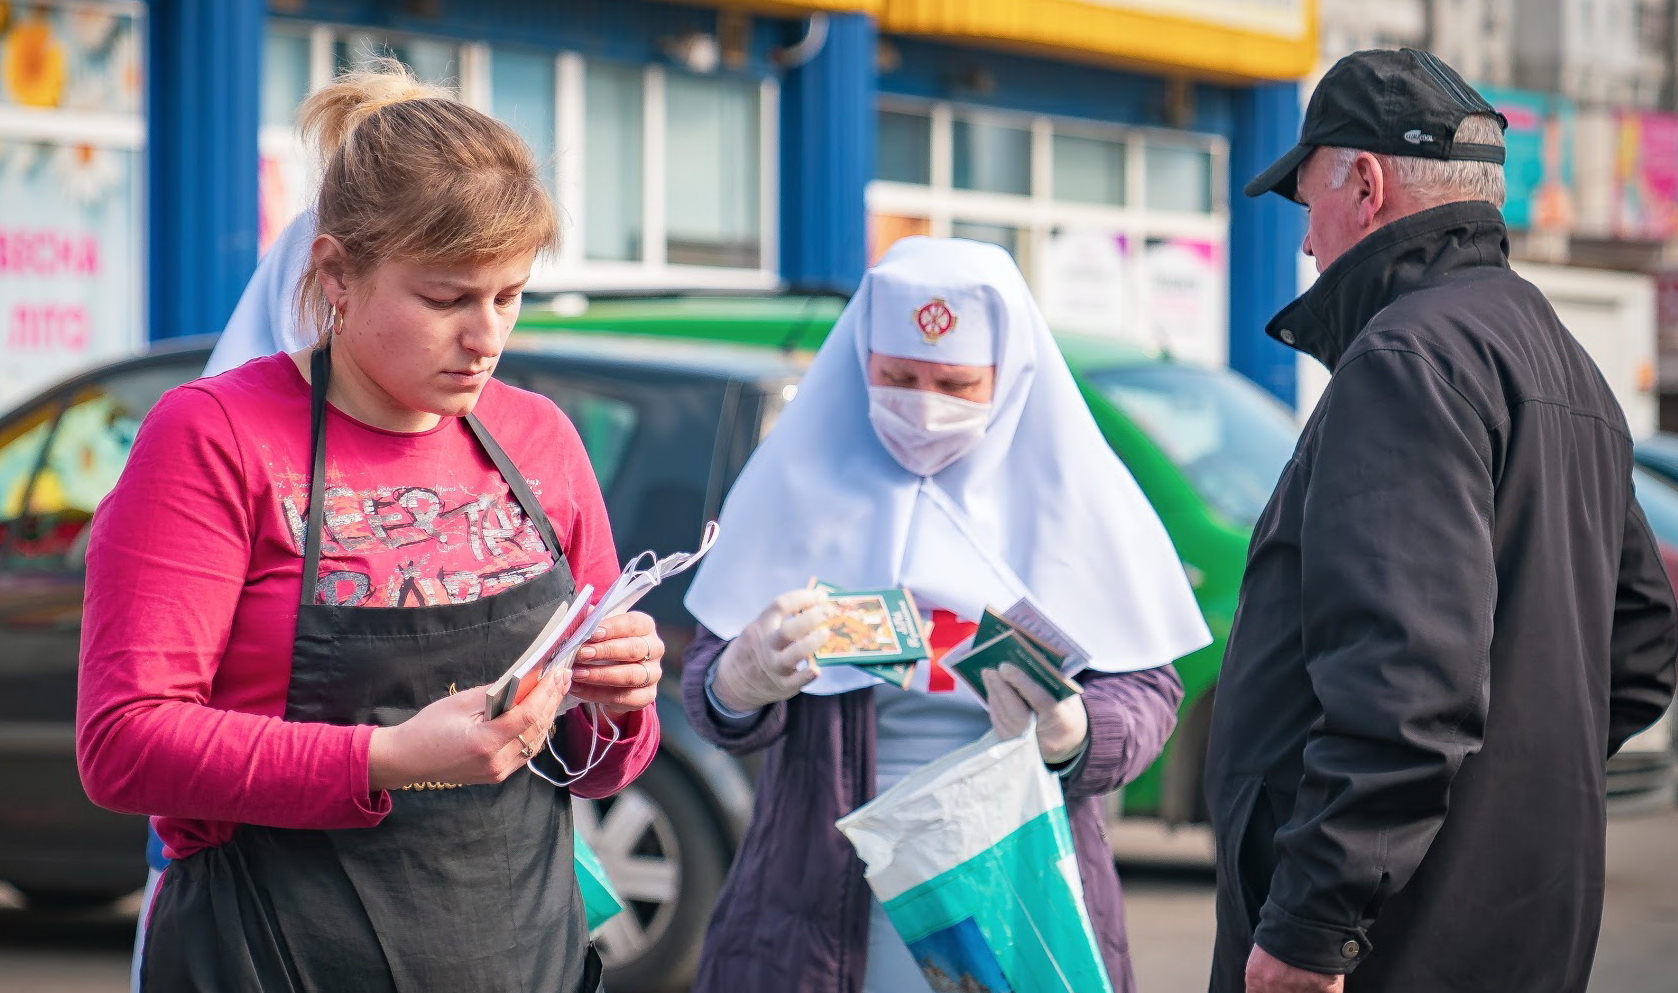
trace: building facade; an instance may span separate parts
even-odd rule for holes
[[[1261,335],[1266,318],[1293,296],[1301,217],[1285,203],[1249,202],[1232,192],[1297,136],[1300,77],[1315,61],[1315,2],[1301,0],[690,0],[473,0],[66,0],[0,7],[0,203],[0,268],[0,306],[17,383],[0,382],[0,401],[67,369],[153,340],[219,329],[265,245],[312,198],[316,167],[295,131],[297,104],[336,73],[372,55],[390,55],[514,126],[537,153],[566,220],[562,249],[535,273],[531,294],[662,289],[847,291],[894,238],[918,232],[993,240],[1014,254],[1058,327],[1120,337],[1196,360],[1231,364],[1288,401],[1294,389],[1292,358]]]

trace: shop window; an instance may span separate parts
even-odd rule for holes
[[[1212,209],[1212,173],[1211,154],[1206,150],[1162,144],[1150,144],[1145,151],[1146,205],[1151,210],[1177,211],[1191,213],[1209,213]]]
[[[1013,226],[962,221],[954,221],[951,225],[951,236],[993,244],[1003,248],[1024,268],[1021,258],[1022,243],[1020,230]]]
[[[931,140],[932,122],[929,115],[883,110],[878,115],[878,145],[877,178],[888,181],[924,185],[931,183]]]
[[[1123,206],[1125,202],[1126,162],[1126,146],[1123,142],[1056,132],[1053,136],[1052,153],[1053,171],[1052,196],[1058,200],[1071,202]]]
[[[555,192],[556,100],[555,60],[550,53],[512,48],[496,48],[491,59],[491,113],[512,127],[529,145],[550,193]]]
[[[267,126],[290,126],[295,124],[298,108],[310,91],[310,40],[305,33],[272,28],[265,37],[263,75],[261,85],[262,125]]]
[[[616,64],[528,46],[449,41],[286,19],[270,21],[263,93],[260,244],[264,249],[311,200],[319,178],[295,128],[296,109],[311,84],[381,55],[405,62],[421,79],[455,88],[463,100],[509,123],[529,145],[560,208],[563,232],[559,251],[539,260],[528,288],[535,293],[565,288],[686,285],[757,289],[777,283],[770,251],[776,217],[765,185],[774,182],[774,150],[767,146],[776,112],[774,85],[752,77],[687,75],[659,66]]]
[[[670,263],[741,268],[760,267],[760,160],[759,87],[756,82],[671,74],[666,81],[666,204],[667,258]]]
[[[960,237],[999,245],[1014,257],[1048,319],[1058,329],[1120,338],[1200,363],[1218,364],[1227,360],[1227,211],[1220,177],[1228,162],[1222,141],[1213,136],[1008,112],[893,96],[884,98],[878,112],[880,143],[876,177],[867,190],[869,259],[876,262],[898,239],[917,234]]]
[[[586,66],[585,83],[584,204],[585,257],[595,260],[633,262],[643,259],[644,112],[645,98],[642,69],[593,61]]]
[[[993,122],[982,118],[958,118],[952,122],[953,186],[958,189],[1020,195],[1031,193],[1031,157],[1032,135],[1028,128]]]

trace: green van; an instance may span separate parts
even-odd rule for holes
[[[1186,691],[1178,728],[1158,763],[1122,793],[1126,815],[1157,817],[1174,824],[1206,821],[1201,778],[1215,682],[1233,617],[1251,529],[1294,447],[1298,427],[1290,410],[1235,372],[1172,361],[1110,340],[1059,335],[1062,351],[1105,438],[1128,467],[1165,524],[1181,557],[1214,638],[1212,644],[1177,663]],[[589,301],[567,314],[527,307],[519,323],[519,331],[592,331],[725,341],[808,355],[823,341],[845,303],[839,296],[728,296],[676,295]]]

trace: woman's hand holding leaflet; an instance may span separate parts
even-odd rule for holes
[[[725,648],[719,659],[712,688],[718,700],[730,710],[747,713],[794,696],[819,675],[819,667],[810,659],[828,635],[827,625],[834,615],[824,593],[814,590],[797,590],[780,595]]]
[[[661,663],[666,647],[656,632],[655,621],[643,612],[628,612],[609,618],[601,623],[585,646],[579,649],[570,692],[574,698],[600,705],[606,714],[615,718],[654,704],[662,674]]]
[[[523,701],[492,721],[483,720],[488,687],[480,686],[438,699],[401,724],[374,729],[369,750],[369,791],[397,789],[419,783],[440,783],[470,785],[502,782],[527,763],[542,747],[571,681],[569,672],[556,671],[543,678]]]
[[[1025,732],[1034,712],[1037,717],[1037,739],[1041,755],[1048,765],[1058,765],[1076,757],[1088,736],[1088,716],[1081,695],[1058,701],[1017,667],[1005,664],[994,670],[986,670],[981,677],[986,689],[992,726],[1000,738],[1014,738]]]

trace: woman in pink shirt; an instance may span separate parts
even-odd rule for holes
[[[570,792],[596,798],[620,789],[648,765],[659,742],[654,702],[664,647],[644,613],[608,620],[581,653],[575,674],[553,676],[501,717],[485,720],[485,689],[583,583],[604,589],[618,571],[602,497],[575,429],[550,401],[491,380],[536,254],[556,242],[557,220],[528,150],[505,125],[418,84],[395,62],[340,79],[304,104],[303,125],[328,151],[314,243],[298,302],[321,338],[312,348],[262,358],[166,394],[142,426],[124,476],[98,513],[90,546],[78,716],[78,754],[88,795],[110,809],[151,814],[172,859],[152,906],[140,985],[147,990],[595,990],[600,980],[572,873]]]

